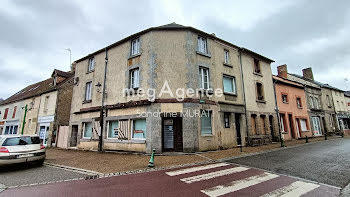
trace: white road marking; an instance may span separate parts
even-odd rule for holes
[[[201,192],[211,197],[221,196],[222,195],[240,190],[257,184],[273,179],[279,177],[279,175],[268,173],[263,173],[263,174],[255,176],[253,176],[240,180],[234,181],[230,183],[225,185],[221,185],[205,190],[201,190]]]
[[[183,174],[190,173],[203,170],[215,168],[220,167],[227,166],[231,164],[223,163],[217,163],[215,164],[210,164],[208,165],[195,167],[183,169],[169,172],[166,172],[167,175],[171,176],[175,176]]]
[[[4,191],[6,188],[6,186],[0,183],[0,193]]]
[[[235,168],[224,169],[226,170],[217,171],[205,174],[203,174],[186,178],[180,179],[182,181],[187,183],[191,183],[201,181],[210,179],[214,178],[231,174],[248,170],[250,168],[242,167],[233,167]]]
[[[311,183],[307,183],[302,181],[297,181],[289,185],[276,190],[266,194],[261,197],[295,197],[300,196],[309,192],[321,186],[316,184]]]

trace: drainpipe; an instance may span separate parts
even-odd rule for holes
[[[282,136],[280,122],[280,117],[279,110],[277,102],[276,90],[275,87],[276,81],[272,79],[273,81],[274,94],[275,100],[275,109],[277,117],[278,125],[279,136],[280,138],[281,147],[285,147],[284,142]]]
[[[24,131],[25,124],[26,122],[25,121],[27,113],[28,107],[27,103],[24,108],[24,116],[21,130],[21,135],[23,135]]]
[[[107,70],[108,60],[108,51],[106,47],[105,50],[105,61],[104,76],[103,87],[102,96],[102,100],[100,112],[100,134],[99,138],[98,151],[101,152],[103,151],[103,140],[104,122],[104,115],[105,107],[104,103],[105,97],[106,79]]]
[[[247,139],[248,143],[246,142],[247,146],[248,145],[250,144],[249,137],[248,119],[247,113],[246,100],[245,90],[244,81],[243,69],[242,62],[242,51],[244,51],[244,49],[242,48],[240,49],[239,50],[239,57],[241,73],[242,83],[243,96],[244,108],[246,123],[246,127]],[[243,147],[243,144],[242,145]]]

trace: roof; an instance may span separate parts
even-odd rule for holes
[[[288,73],[288,74],[299,78],[304,80],[315,84],[321,87],[335,90],[344,92],[344,91],[337,88],[329,85],[330,84],[324,84],[320,82],[313,80],[312,80],[305,78],[302,76],[296,74],[290,73]]]
[[[345,91],[344,94],[345,96],[350,97],[350,91]]]
[[[278,76],[273,75],[272,77],[273,79],[286,85],[289,85],[294,86],[300,88],[304,88],[304,86],[300,83],[293,81],[292,81],[288,79],[283,78]]]
[[[85,56],[75,61],[75,63],[77,63],[89,58],[90,57],[105,51],[107,49],[109,49],[117,46],[133,38],[135,38],[143,34],[147,33],[151,31],[158,30],[162,31],[163,30],[190,30],[201,34],[211,38],[212,39],[217,40],[224,43],[228,45],[239,49],[239,50],[247,52],[259,57],[265,60],[270,62],[270,63],[275,61],[252,51],[242,47],[240,47],[229,42],[219,38],[212,34],[209,34],[198,29],[194,28],[190,26],[185,26],[178,24],[174,23],[170,23],[165,25],[154,27],[149,28],[139,32],[131,35],[103,48]]]
[[[63,85],[72,78],[73,78],[73,74],[71,74],[71,76],[67,78],[63,81],[55,86],[54,87],[53,80],[54,80],[52,77],[42,81],[30,85],[21,90],[8,98],[0,102],[0,106],[3,105],[15,102],[29,98],[37,96],[56,90]],[[65,73],[67,72],[60,71],[60,72]],[[54,69],[58,72],[59,70]]]
[[[56,69],[54,69],[54,70],[51,77],[53,77],[53,76],[55,73],[59,76],[63,77],[68,78],[74,75],[74,73],[70,72],[66,72]]]

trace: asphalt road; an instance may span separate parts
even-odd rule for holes
[[[82,174],[55,168],[47,166],[23,165],[17,165],[10,168],[1,168],[0,173],[0,184],[4,185],[8,187],[13,186],[20,186],[29,184],[40,183],[53,182],[86,177],[87,175]]]
[[[314,143],[303,146],[295,147],[247,157],[234,159],[227,162],[263,169],[282,174],[294,176],[326,184],[343,188],[350,183],[350,138],[343,138],[341,139],[331,140],[319,143]]]

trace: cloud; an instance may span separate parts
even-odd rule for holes
[[[69,53],[63,49],[72,48],[72,60],[80,58],[127,36],[147,28],[174,22],[195,27],[210,33],[215,33],[220,38],[250,49],[276,60],[272,68],[274,73],[277,65],[287,63],[290,72],[301,74],[301,68],[312,66],[317,80],[334,85],[341,89],[345,86],[343,78],[350,78],[349,67],[350,42],[347,38],[350,33],[350,26],[349,1],[322,1],[308,0],[264,1],[254,0],[241,2],[231,1],[184,1],[157,0],[139,1],[130,0],[126,2],[121,0],[94,1],[76,0],[49,1],[43,0],[30,1],[16,0],[3,0],[0,9],[0,23],[1,27],[0,48],[0,97],[8,97],[31,83],[46,79],[50,76],[54,68],[65,70],[69,70]]]

